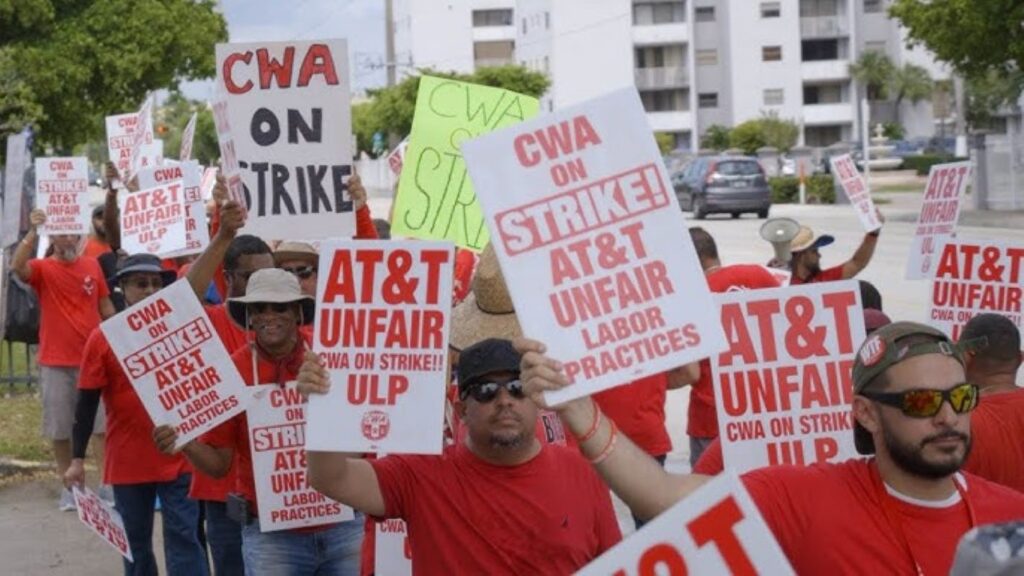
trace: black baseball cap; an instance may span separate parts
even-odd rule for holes
[[[511,372],[519,375],[521,357],[512,345],[511,341],[504,339],[490,338],[478,342],[463,349],[460,355],[457,368],[458,372],[458,386],[460,395],[474,385],[482,381],[485,376],[499,372]]]
[[[153,273],[160,274],[164,288],[177,280],[177,272],[163,268],[161,261],[157,256],[146,253],[140,254],[134,254],[127,257],[119,263],[114,279],[117,282],[132,274],[147,273]]]

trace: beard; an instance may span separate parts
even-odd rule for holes
[[[53,254],[56,258],[62,261],[69,262],[74,261],[78,256],[78,252],[77,247],[73,247],[61,248],[59,249],[55,247]]]
[[[927,437],[915,446],[903,442],[894,436],[887,427],[883,426],[883,434],[888,452],[898,467],[907,472],[919,477],[931,479],[941,479],[959,471],[971,451],[971,436],[953,430],[949,430]],[[937,439],[958,438],[964,442],[964,453],[958,457],[950,457],[938,462],[928,461],[923,454],[928,443]]]
[[[500,432],[491,432],[489,436],[489,443],[493,448],[508,449],[514,449],[524,445],[527,437],[526,433],[522,431],[513,432],[506,431]],[[521,418],[516,414],[508,409],[495,414],[493,418],[495,421],[504,417],[510,416],[514,417],[517,422],[521,422]]]

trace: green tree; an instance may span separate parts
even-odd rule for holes
[[[660,153],[664,155],[672,151],[675,147],[675,139],[672,134],[663,132],[655,132],[654,136],[659,149]]]
[[[967,77],[981,78],[991,71],[1007,73],[1024,69],[1024,7],[1024,3],[1011,0],[896,0],[888,12],[907,30],[910,43],[924,45],[940,60],[950,63],[957,71]]]
[[[755,154],[756,150],[767,145],[761,127],[760,119],[753,119],[742,123],[734,127],[731,131],[729,137],[729,143],[731,148],[736,148],[741,150],[746,154]]]
[[[702,148],[721,151],[730,147],[730,131],[728,127],[716,124],[709,126],[701,138],[700,146]]]
[[[173,91],[167,99],[156,111],[156,129],[164,133],[157,135],[164,140],[164,157],[178,159],[183,132],[192,114],[197,113],[197,119],[192,151],[192,157],[204,165],[213,165],[219,158],[219,147],[212,112],[205,103],[186,98],[179,91]]]
[[[746,154],[754,154],[760,148],[768,146],[775,148],[782,152],[787,152],[796,144],[799,133],[799,127],[795,122],[780,118],[776,112],[764,113],[761,118],[749,120],[734,127],[729,135],[729,147],[740,149]]]
[[[214,0],[95,0],[90,2],[66,0],[0,0],[0,50],[7,55],[0,59],[0,137],[27,118],[36,126],[36,146],[52,146],[58,151],[67,151],[104,133],[103,116],[135,110],[148,91],[175,86],[179,80],[212,77],[214,70],[214,43],[228,39],[226,24]],[[6,105],[10,95],[7,88],[12,83],[17,89],[15,106]]]
[[[370,153],[373,133],[379,132],[401,139],[408,135],[411,130],[419,84],[419,76],[412,76],[394,86],[368,91],[370,101],[353,105],[353,130],[360,150]],[[532,71],[517,65],[481,68],[470,74],[460,74],[424,69],[419,73],[506,89],[534,97],[540,97],[550,85],[550,81],[544,74]]]
[[[877,50],[870,50],[862,53],[858,58],[849,68],[853,78],[866,87],[868,100],[885,100],[888,96],[888,90],[896,70],[895,66],[885,53]]]
[[[1006,74],[992,70],[988,72],[967,78],[965,84],[965,114],[967,123],[972,129],[991,128],[993,118],[999,111],[1008,106],[1015,106],[1020,95],[1024,89],[1024,72],[1016,71]]]
[[[900,105],[905,99],[915,104],[923,100],[930,100],[936,87],[928,71],[923,67],[908,63],[894,70],[890,80],[890,91],[893,95],[895,107],[896,123],[900,123]]]

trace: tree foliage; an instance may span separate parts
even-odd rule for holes
[[[419,85],[419,76],[407,78],[395,86],[369,91],[370,101],[353,105],[353,129],[360,150],[370,152],[373,134],[379,132],[400,139],[410,134]],[[551,82],[544,74],[531,71],[522,66],[510,65],[508,66],[480,68],[472,74],[460,74],[430,70],[419,70],[423,74],[441,77],[506,89],[539,98],[547,89]]]
[[[764,114],[759,118],[744,122],[734,127],[729,134],[729,147],[740,149],[746,154],[754,154],[758,149],[766,146],[775,148],[782,152],[787,152],[796,144],[799,134],[799,126],[793,121],[780,118],[776,112]]]
[[[73,146],[103,135],[103,117],[108,115],[135,110],[150,90],[176,87],[178,80],[208,78],[214,73],[214,44],[227,38],[226,23],[212,0],[0,0],[0,77],[0,137],[13,125],[28,123],[35,125],[37,145],[51,145],[59,151],[70,151]],[[14,86],[17,92],[8,92],[7,86]]]
[[[940,60],[950,63],[958,72],[968,77],[982,77],[991,71],[1007,73],[1024,69],[1024,3],[1017,0],[896,0],[890,9],[890,14],[906,28],[911,43],[924,45]]]
[[[730,147],[730,131],[728,127],[716,124],[709,126],[701,138],[700,146],[702,148],[721,151]]]
[[[850,72],[854,79],[867,87],[867,99],[872,100],[884,100],[888,98],[890,84],[896,68],[888,56],[883,52],[875,50],[870,50],[862,53],[854,63],[850,65]]]
[[[985,128],[990,128],[993,118],[1006,107],[1015,106],[1024,88],[1024,72],[1017,71],[1006,74],[992,70],[986,73],[970,77],[965,82],[966,109],[965,114],[967,123],[972,129]]]
[[[657,145],[661,154],[665,155],[673,151],[675,147],[675,139],[672,134],[664,132],[655,132],[654,135]]]
[[[192,114],[197,113],[197,119],[192,148],[192,157],[204,165],[214,165],[220,154],[212,110],[204,103],[188,99],[178,92],[172,92],[168,98],[156,111],[155,128],[163,133],[157,135],[164,140],[164,157],[178,159],[183,132]]]

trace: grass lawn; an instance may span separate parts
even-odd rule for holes
[[[7,391],[7,385],[3,385],[4,392],[0,399],[0,420],[3,424],[0,428],[0,456],[21,460],[38,461],[50,461],[52,457],[49,442],[43,439],[41,435],[42,406],[41,400],[33,390],[26,390],[23,384],[16,386],[13,391]]]
[[[872,188],[872,193],[924,193],[925,183],[905,183],[903,184],[890,184],[877,186]]]

